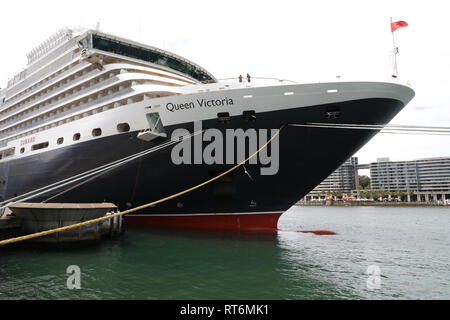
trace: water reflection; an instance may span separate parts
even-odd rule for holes
[[[17,251],[9,251],[0,262],[0,298],[55,299],[233,299],[294,299],[323,297],[333,297],[331,285],[313,274],[321,267],[309,258],[302,246],[298,244],[294,233],[284,232],[213,232],[194,230],[129,229],[122,238],[106,241],[93,247],[73,249],[51,249],[23,248]],[[82,272],[82,291],[70,291],[65,286],[67,276],[65,272],[67,266],[74,264],[79,265]]]
[[[397,210],[357,208],[334,208],[293,209],[280,219],[279,228],[285,231],[271,232],[213,232],[194,230],[128,229],[121,238],[106,240],[94,246],[74,249],[60,248],[49,249],[25,247],[0,251],[0,299],[251,299],[298,299],[399,298],[450,298],[450,279],[448,267],[449,239],[448,235],[449,219],[448,211],[431,210],[424,214],[418,210]],[[366,286],[368,265],[379,265],[382,271],[382,285],[380,290],[369,291]],[[68,290],[66,286],[67,277],[66,270],[69,265],[78,265],[81,270],[81,290]],[[328,229],[339,233],[334,236],[321,236],[296,232],[301,229]]]

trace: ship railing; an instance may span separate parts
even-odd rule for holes
[[[78,98],[74,98],[73,96],[70,96],[57,100],[35,110],[22,115],[17,117],[15,120],[11,120],[0,126],[0,130],[7,126],[13,125],[24,120],[24,119],[50,110],[59,108],[59,107],[63,106],[69,102],[78,100]],[[78,97],[86,98],[86,93],[91,93],[94,95],[101,91],[101,89],[99,89],[115,82],[117,79],[108,79],[101,82],[77,92]],[[30,105],[39,104],[48,97],[54,95],[54,92],[50,92],[40,97],[40,99],[43,98],[41,102],[37,102],[35,101],[28,106],[26,106],[27,110]],[[70,82],[58,88],[62,90],[65,88],[74,85]],[[83,76],[81,80],[87,78],[93,74],[88,74]],[[22,109],[20,110],[14,110],[14,112],[21,112],[26,109]],[[10,111],[5,116],[10,116]],[[100,101],[99,99],[95,99],[95,101]],[[111,95],[107,96],[111,98]],[[83,81],[78,81],[81,83]],[[61,113],[57,114],[60,115]],[[81,104],[84,105],[84,103]]]
[[[251,81],[255,80],[262,81],[276,82],[283,83],[290,83],[297,84],[298,82],[286,79],[275,78],[269,77],[255,77],[251,76],[250,79]],[[220,81],[237,81],[239,82],[240,77],[233,77],[231,78],[227,78],[217,79]],[[242,82],[247,82],[247,77],[245,76],[242,77]]]
[[[107,101],[112,100],[127,93],[133,92],[131,88],[126,88],[122,90],[96,99],[92,101],[82,103],[74,108],[70,108],[66,110],[45,118],[31,123],[26,124],[21,128],[16,130],[12,133],[0,133],[0,139],[3,139],[12,135],[16,136],[19,132],[23,132],[33,128],[58,119],[62,119],[66,117],[73,113],[80,112],[83,110],[92,111],[90,110],[86,110],[94,106],[99,105]],[[19,119],[6,125],[11,125],[24,119]],[[48,110],[55,106],[54,104],[48,106]],[[41,109],[36,112],[46,111],[47,109]],[[56,104],[60,104],[57,101]]]
[[[250,77],[250,83],[248,81],[247,76],[242,75],[241,82],[239,77],[234,77],[217,79],[217,81],[213,80],[206,81],[202,81],[203,84],[217,83],[218,82],[224,81],[252,84],[252,83],[259,84],[271,84],[275,85],[284,84],[289,84],[312,83],[334,83],[342,81],[342,76],[330,77],[319,79],[311,80],[307,82],[300,82],[287,79],[276,78],[272,77]],[[411,87],[411,84],[409,80],[403,80],[388,78],[381,78],[379,79],[373,79],[370,81],[377,82],[398,83],[406,86]],[[349,78],[344,81],[347,82],[353,82],[368,81],[367,79]]]
[[[28,89],[28,87],[34,85],[50,75],[68,66],[73,62],[74,58],[73,53],[69,52],[63,55],[59,56],[54,52],[51,57],[46,57],[41,59],[39,63],[37,62],[31,66],[27,67],[26,72],[26,77],[6,88],[8,89],[7,96],[8,100],[18,98],[13,96],[15,96],[23,90]],[[48,65],[44,66],[39,70],[33,70],[37,68],[37,64],[46,62],[50,62],[51,61]],[[53,60],[51,58],[57,55],[57,58]]]
[[[255,81],[253,80],[257,80],[258,83],[263,81],[268,82],[279,83],[283,84],[284,83],[292,83],[297,84],[298,82],[286,79],[275,78],[265,77],[250,77],[250,83]],[[214,80],[201,81],[205,84],[213,83],[217,83],[217,81],[228,81],[233,81],[239,82],[239,77],[235,77],[231,78],[225,78]],[[248,82],[247,77],[242,76],[242,83],[247,82]]]

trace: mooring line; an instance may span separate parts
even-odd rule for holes
[[[289,126],[294,127],[307,127],[312,128],[335,129],[342,129],[365,130],[379,130],[379,133],[388,134],[402,134],[425,135],[450,135],[450,127],[439,127],[423,126],[401,125],[379,125],[375,124],[371,125],[365,124],[350,124],[328,123],[306,123],[302,124],[290,123]]]
[[[267,146],[273,139],[277,137],[285,125],[282,125],[278,130],[268,141],[249,157],[233,167],[218,175],[210,179],[190,188],[186,189],[182,191],[169,196],[122,212],[115,213],[110,215],[63,227],[48,230],[27,235],[8,239],[0,241],[0,246],[13,243],[27,240],[60,232],[65,231],[110,219],[140,210],[172,199],[195,190],[212,182],[222,177],[235,170],[244,164],[255,156]]]
[[[107,171],[109,171],[128,163],[139,158],[177,143],[185,139],[190,138],[202,132],[201,130],[181,137],[177,140],[171,140],[157,146],[152,147],[143,151],[137,153],[90,170],[84,172],[49,185],[34,190],[24,194],[1,202],[0,211],[15,204],[19,203],[61,188],[65,186],[92,176],[98,175],[99,176]]]
[[[310,122],[309,125],[316,125],[337,126],[342,126],[363,127],[370,127],[382,129],[392,129],[396,128],[405,129],[421,129],[425,130],[430,129],[432,130],[441,129],[448,131],[450,130],[450,127],[430,126],[405,125],[397,124],[361,124],[339,123],[332,123]]]

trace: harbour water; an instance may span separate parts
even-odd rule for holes
[[[0,248],[0,299],[450,299],[450,207],[293,207],[280,218],[278,232],[260,233],[175,231],[128,228],[122,237],[108,240],[86,248],[47,249],[26,247]],[[68,289],[68,266],[79,266],[81,289]],[[337,235],[315,235],[297,230],[333,230]]]

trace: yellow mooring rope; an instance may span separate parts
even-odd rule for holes
[[[79,223],[73,224],[68,226],[57,228],[44,231],[23,236],[12,238],[0,241],[0,246],[17,242],[23,241],[64,231],[84,226],[123,215],[143,209],[147,207],[161,203],[183,195],[199,188],[212,182],[233,171],[241,166],[251,159],[267,146],[274,138],[278,136],[280,132],[284,127],[283,124],[274,135],[261,147],[254,153],[246,159],[241,162],[228,170],[206,181],[195,186],[177,193],[161,199],[121,212],[116,213],[111,215],[98,218]]]

